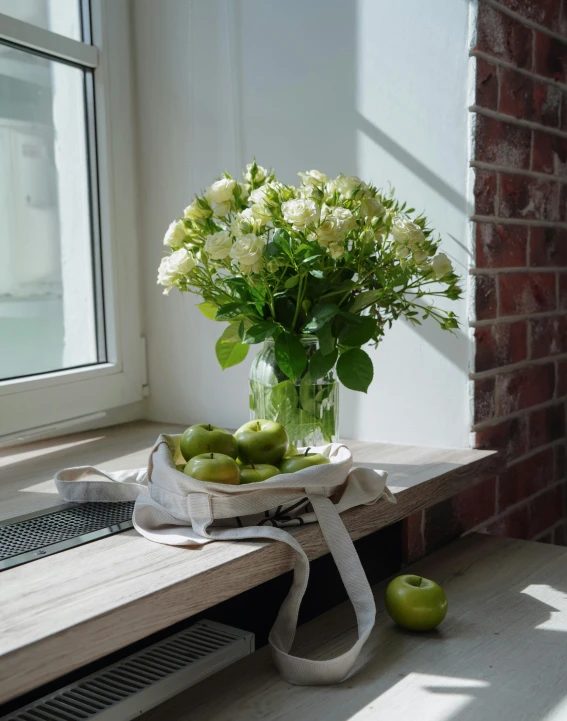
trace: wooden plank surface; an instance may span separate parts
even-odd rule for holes
[[[376,626],[363,650],[355,674],[340,685],[329,687],[295,687],[283,681],[272,666],[269,650],[265,648],[140,717],[140,721],[251,721],[297,721],[303,719],[334,721],[366,721],[384,719],[431,721],[555,721],[567,719],[567,688],[564,675],[567,655],[567,549],[544,544],[474,535],[459,540],[411,567],[409,571],[437,580],[445,588],[449,602],[449,614],[437,631],[420,634],[411,633],[395,627],[383,609],[383,583],[374,588],[378,611]],[[300,628],[295,650],[312,658],[325,658],[345,651],[355,639],[354,618],[349,604],[343,604]]]
[[[197,550],[160,545],[148,541],[132,530],[0,573],[0,701],[11,698],[292,569],[293,556],[289,547],[273,542],[214,543]],[[51,478],[55,470],[73,465],[94,465],[111,470],[145,466],[150,448],[159,432],[176,432],[178,427],[146,422],[74,435],[54,441],[25,445],[0,458],[0,505],[4,518],[60,503]],[[402,518],[417,509],[427,507],[495,473],[501,463],[496,455],[486,451],[424,448],[375,443],[347,442],[353,451],[356,463],[374,465],[390,472],[388,483],[399,502],[395,505],[384,503],[353,509],[342,516],[352,538],[359,538]],[[312,560],[328,552],[317,525],[309,525],[295,532]]]

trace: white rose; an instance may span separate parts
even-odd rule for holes
[[[329,243],[336,242],[344,236],[341,220],[333,215],[327,215],[315,232],[317,240],[321,246],[328,247]]]
[[[204,194],[209,203],[214,203],[221,204],[230,202],[233,197],[233,192],[236,185],[236,180],[229,178],[221,178],[221,179],[213,183]]]
[[[361,203],[360,210],[361,215],[368,220],[370,220],[375,217],[383,214],[385,209],[384,207],[376,197],[369,197],[364,199]]]
[[[173,221],[169,226],[165,234],[163,242],[164,245],[174,248],[178,247],[182,245],[187,234],[183,221],[179,220],[177,221]]]
[[[231,202],[216,203],[218,202],[211,202],[213,210],[215,216],[223,218],[230,212],[231,208]]]
[[[421,249],[417,248],[412,251],[412,258],[414,262],[418,265],[422,264],[426,261],[429,256],[428,252]]]
[[[196,267],[197,262],[193,254],[188,251],[184,248],[176,251],[169,256],[169,266],[170,270],[178,275],[185,275],[192,271]]]
[[[211,211],[200,206],[196,199],[190,205],[185,208],[184,212],[184,216],[192,220],[196,220],[209,217],[211,215]]]
[[[250,163],[246,165],[246,172],[244,177],[248,183],[254,182],[256,183],[261,182],[265,180],[268,174],[267,169],[254,163]],[[256,164],[256,172],[253,178],[251,170]]]
[[[247,183],[239,183],[240,191],[240,196],[242,200],[246,200],[248,197],[250,193],[250,185]]]
[[[204,250],[212,259],[219,260],[225,259],[229,254],[232,247],[232,240],[228,231],[224,230],[208,236],[208,237],[205,243]]]
[[[260,237],[252,233],[248,233],[237,239],[230,250],[230,257],[240,265],[244,271],[244,266],[253,266],[261,261],[264,244],[264,240]]]
[[[406,216],[398,215],[394,219],[391,229],[392,236],[397,243],[408,246],[413,249],[425,240],[424,234],[420,227],[411,221]]]
[[[309,225],[315,223],[319,217],[319,209],[317,205],[313,200],[305,199],[299,199],[297,200],[292,200],[282,203],[282,210],[285,220],[293,226],[297,230],[305,229]]]
[[[309,186],[321,187],[325,185],[330,179],[323,173],[317,170],[313,169],[305,172],[299,172],[298,175],[302,180],[302,184]]]
[[[344,254],[345,250],[343,245],[339,243],[331,243],[328,248],[329,253],[333,259],[340,259]]]
[[[260,258],[256,263],[248,265],[241,264],[240,269],[243,274],[248,275],[259,273],[261,269],[262,265],[262,261]]]
[[[339,206],[332,209],[331,214],[339,220],[342,226],[343,231],[346,233],[355,228],[356,226],[356,221],[351,210],[347,209]]]
[[[268,200],[266,193],[268,189],[269,185],[265,185],[252,191],[249,196],[249,202],[252,204],[264,205]]]
[[[346,198],[351,198],[361,190],[366,189],[366,184],[361,179],[356,176],[345,176],[341,174],[333,181],[327,185],[327,192],[333,194],[337,191]]]
[[[453,266],[451,262],[447,256],[443,253],[439,253],[432,259],[432,266],[434,274],[437,279],[441,279],[448,274],[453,272]]]
[[[185,249],[183,248],[162,259],[158,270],[157,284],[167,287],[163,294],[168,294],[177,281],[184,275],[192,271],[197,264],[195,257]]]
[[[398,258],[403,259],[407,258],[409,256],[410,252],[409,248],[404,245],[397,245],[395,249],[395,254]]]

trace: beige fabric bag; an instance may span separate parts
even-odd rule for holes
[[[275,663],[283,678],[296,685],[320,685],[340,682],[349,674],[374,624],[375,606],[371,590],[352,541],[340,518],[341,512],[358,505],[375,503],[380,499],[396,502],[386,485],[387,473],[366,468],[352,468],[352,456],[346,445],[334,444],[312,449],[328,457],[331,463],[312,467],[296,473],[282,474],[260,483],[236,486],[198,481],[177,470],[174,461],[179,436],[160,435],[150,455],[148,468],[106,473],[89,466],[61,470],[54,478],[59,492],[66,501],[99,501],[136,500],[132,522],[140,534],[153,541],[172,545],[197,546],[214,541],[270,539],[288,544],[296,554],[293,584],[281,607],[269,637]],[[311,522],[318,522],[356,613],[359,639],[347,652],[333,659],[320,661],[293,656],[289,653],[295,636],[299,608],[309,578],[309,561],[299,542],[285,529]]]

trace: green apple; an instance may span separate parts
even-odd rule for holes
[[[283,458],[289,445],[289,439],[286,429],[280,424],[270,420],[259,419],[243,424],[236,432],[234,436],[238,446],[238,457],[246,464],[268,464],[277,466]]]
[[[385,598],[386,610],[394,621],[399,625],[410,630],[425,631],[434,629],[446,616],[448,605],[446,595],[442,587],[433,581],[416,575],[407,574],[396,577],[388,585],[385,592]]]
[[[224,454],[229,456],[235,459],[237,455],[237,445],[233,436],[226,430],[210,424],[199,424],[193,425],[186,429],[181,438],[180,445],[180,449],[186,461],[188,461],[195,456],[209,452]]]
[[[239,482],[243,484],[260,482],[279,474],[280,474],[280,470],[275,466],[268,464],[251,464],[240,468],[241,477]]]
[[[235,460],[226,454],[216,453],[206,453],[195,456],[189,460],[184,469],[185,474],[198,480],[219,483],[237,485],[240,481],[240,470]]]
[[[318,453],[309,453],[309,449],[308,447],[304,453],[285,458],[280,465],[280,473],[293,473],[313,466],[330,463],[329,458]]]

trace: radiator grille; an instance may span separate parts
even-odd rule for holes
[[[11,567],[91,540],[132,527],[131,520],[134,501],[108,503],[94,502],[75,504],[53,512],[48,511],[34,517],[20,520],[15,519],[10,523],[0,526],[0,569]]]
[[[191,627],[131,656],[4,717],[1,721],[95,721],[128,721],[254,651],[254,637],[251,633],[210,621],[201,621]]]

